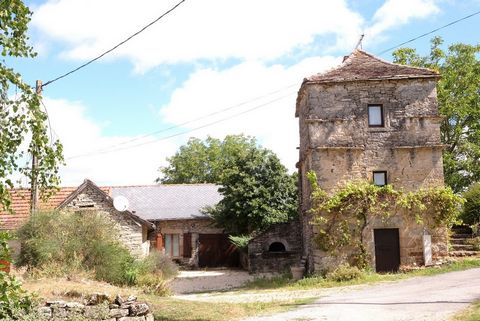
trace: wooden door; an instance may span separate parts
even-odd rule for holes
[[[239,253],[237,248],[228,240],[228,236],[224,234],[199,234],[199,267],[218,267],[222,266],[237,267],[239,266]]]
[[[399,232],[399,229],[375,229],[374,232],[375,254],[376,270],[378,272],[391,272],[398,271],[400,264]]]

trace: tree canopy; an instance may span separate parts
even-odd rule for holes
[[[8,0],[0,2],[0,51],[3,58],[0,62],[0,209],[8,209],[10,205],[9,189],[14,187],[13,175],[17,173],[27,176],[30,180],[35,176],[39,189],[43,191],[49,190],[58,185],[59,181],[58,174],[58,164],[63,161],[61,144],[57,141],[52,142],[48,134],[47,122],[47,114],[41,107],[40,98],[32,88],[22,80],[21,75],[7,65],[6,58],[12,59],[19,58],[32,58],[36,55],[33,50],[28,44],[27,30],[31,15],[30,9],[20,0]],[[39,161],[37,170],[33,171],[23,163],[24,153],[24,146],[28,146],[28,152],[35,155]]]
[[[264,229],[273,224],[287,221],[296,216],[297,212],[297,175],[289,175],[287,170],[272,151],[258,146],[255,139],[241,135],[228,135],[223,141],[209,137],[204,141],[194,138],[190,139],[173,157],[167,159],[170,165],[159,170],[165,175],[156,181],[167,184],[172,183],[214,183],[220,185],[219,192],[223,195],[223,199],[215,206],[206,210],[216,221],[219,226],[225,228],[227,232],[237,235],[248,234],[255,231]]]
[[[456,193],[464,190],[470,185],[480,179],[480,62],[479,57],[480,45],[456,44],[449,46],[447,51],[442,49],[443,40],[438,37],[431,39],[431,50],[429,56],[420,56],[413,48],[403,48],[396,50],[393,54],[396,63],[430,68],[439,71],[442,76],[437,87],[438,100],[440,113],[445,117],[441,125],[441,138],[443,143],[447,145],[443,155],[445,181]]]

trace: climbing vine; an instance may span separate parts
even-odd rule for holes
[[[368,266],[369,257],[364,245],[363,233],[369,222],[375,218],[386,220],[396,213],[401,213],[407,219],[413,219],[419,224],[423,224],[427,227],[433,229],[444,226],[449,227],[456,223],[463,198],[457,195],[448,187],[435,187],[427,189],[421,189],[415,192],[405,192],[401,190],[395,190],[392,185],[377,186],[365,181],[357,181],[349,182],[332,194],[328,194],[318,186],[315,172],[309,172],[307,176],[312,187],[311,199],[313,204],[310,212],[313,216],[312,223],[318,227],[317,242],[320,249],[335,255],[347,248],[351,250],[350,263],[361,268]]]

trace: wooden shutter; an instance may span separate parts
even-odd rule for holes
[[[160,233],[158,233],[156,239],[156,249],[159,251],[163,250],[164,248],[163,235]]]
[[[185,233],[183,236],[183,257],[185,258],[189,258],[191,257],[192,249],[192,240],[191,233]]]

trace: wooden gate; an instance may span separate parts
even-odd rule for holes
[[[398,271],[400,264],[399,232],[399,229],[375,229],[374,232],[375,254],[376,270],[378,272],[389,272]]]
[[[239,250],[228,240],[228,236],[224,234],[199,234],[199,267],[218,267],[222,266],[235,267],[239,267]]]

